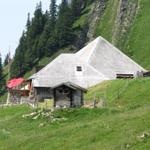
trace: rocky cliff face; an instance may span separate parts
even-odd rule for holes
[[[81,29],[78,32],[78,36],[76,41],[75,44],[74,44],[77,49],[81,49],[85,44],[85,43],[89,43],[91,41],[95,39],[95,30],[98,22],[101,18],[104,12],[105,8],[105,0],[94,0],[94,1],[90,6],[86,6],[86,2],[82,0],[81,0],[82,2],[82,6],[81,4],[82,9],[87,9],[86,11],[89,12],[86,15],[85,20],[84,18],[84,23],[85,24],[77,26]],[[86,7],[90,7],[88,9]],[[83,17],[85,15],[84,13]]]
[[[138,0],[117,0],[119,1],[118,3],[117,10],[113,10],[116,11],[117,11],[117,15],[115,17],[115,23],[112,32],[112,40],[111,42],[115,45],[120,45],[120,42],[124,42],[125,41],[121,41],[127,36],[127,32],[129,31],[132,24],[133,23],[138,10]],[[110,1],[113,1],[111,0],[105,1],[107,0],[96,0],[93,4],[91,8],[91,12],[88,18],[89,29],[87,33],[87,37],[90,42],[94,37],[95,39],[95,30],[98,22],[101,22],[101,17],[102,19],[104,12],[105,14],[105,9],[107,6],[108,1]],[[109,23],[109,20],[108,21]]]
[[[131,27],[133,23],[135,18],[138,11],[138,0],[120,0],[117,12],[117,15],[114,28],[113,32],[112,41],[113,44],[119,46],[117,47],[121,47],[121,44],[124,43],[126,38],[127,38],[128,34],[127,34],[130,30]]]
[[[98,0],[94,2],[91,9],[91,12],[88,19],[89,29],[87,33],[88,42],[89,41],[90,41],[94,39],[95,37],[94,38],[95,34],[95,30],[97,22],[100,20],[104,12],[105,8],[105,0]]]

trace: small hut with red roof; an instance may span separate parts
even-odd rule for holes
[[[26,101],[29,95],[30,89],[30,85],[27,81],[26,83],[26,80],[22,78],[16,78],[14,79],[10,79],[12,80],[8,81],[7,86],[8,92],[9,94],[7,102],[12,103],[23,103],[21,102]]]

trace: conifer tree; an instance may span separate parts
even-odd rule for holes
[[[84,3],[80,0],[72,0],[71,6],[72,12],[74,19],[76,19],[81,15],[82,7],[82,3]]]
[[[49,9],[50,7],[49,14],[47,11],[45,15],[46,15],[47,21],[44,27],[44,30],[40,38],[38,47],[39,49],[43,49],[44,53],[41,54],[47,56],[51,56],[51,54],[55,51],[53,50],[57,49],[56,45],[57,41],[55,39],[55,27],[56,23],[57,9],[56,0],[51,0],[51,3]]]
[[[28,16],[26,25],[26,29],[29,30],[31,23],[30,17],[30,13],[28,13]]]
[[[50,23],[52,27],[53,28],[54,28],[56,23],[57,9],[56,0],[51,0],[50,9]]]
[[[59,42],[59,47],[62,47],[67,45],[73,42],[74,38],[74,36],[72,27],[74,18],[72,14],[71,8],[68,5],[67,0],[63,0],[60,6],[59,10],[57,23],[56,27],[56,31],[57,39]]]
[[[42,9],[42,5],[41,1],[38,5],[37,3],[36,9],[34,13],[34,17],[33,17],[30,27],[27,31],[26,33],[27,37],[26,36],[27,40],[27,46],[26,55],[25,57],[28,70],[30,70],[36,62],[43,54],[43,49],[38,46],[39,45],[40,37],[43,31],[46,20],[45,15],[43,15]]]
[[[57,13],[57,9],[56,0],[51,0],[50,9],[50,14],[48,22],[49,29],[50,33],[49,31],[49,36],[46,44],[47,54],[49,56],[51,56],[55,51],[58,47],[57,44],[58,46],[57,42],[58,43],[56,39],[56,31],[55,33],[56,29],[56,23]]]
[[[14,60],[12,64],[10,69],[11,71],[11,77],[19,77],[23,75],[25,73],[26,69],[25,57],[26,45],[26,41],[25,32],[23,32],[22,37],[20,39],[19,45],[16,50],[15,57],[14,55]]]
[[[9,54],[10,53],[8,53],[5,58],[4,62],[4,66],[8,65],[10,59]]]
[[[0,97],[3,93],[5,88],[5,82],[3,72],[2,60],[1,55],[0,53]]]
[[[1,55],[0,53],[0,80],[2,80],[3,75],[2,71],[3,72],[2,64],[2,60]]]
[[[37,3],[36,9],[34,13],[34,16],[31,21],[30,18],[30,14],[28,14],[28,16],[26,26],[26,31],[25,31],[20,39],[20,41],[15,53],[14,60],[11,66],[11,77],[16,77],[21,76],[26,72],[32,69],[32,67],[35,65],[36,59],[37,61],[42,53],[41,51],[43,50],[42,47],[39,51],[38,44],[40,40],[40,37],[43,31],[46,20],[46,18],[42,11],[42,5],[41,1],[38,5]]]

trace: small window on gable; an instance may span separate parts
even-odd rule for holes
[[[82,71],[82,67],[81,66],[77,66],[76,69],[76,71]]]

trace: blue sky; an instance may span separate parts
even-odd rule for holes
[[[32,17],[36,5],[40,0],[0,0],[0,40],[0,52],[2,55],[3,60],[5,56],[8,51],[12,52],[11,53],[12,56],[18,44],[20,36],[21,36],[22,32],[25,28],[27,17],[28,12],[30,12]],[[41,0],[42,1],[43,11],[44,11],[49,8],[50,0]],[[60,1],[62,0],[58,0],[58,4]]]

